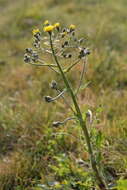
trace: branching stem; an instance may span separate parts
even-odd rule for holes
[[[107,190],[106,184],[105,183],[101,176],[97,167],[97,163],[96,163],[92,148],[89,135],[85,121],[83,119],[82,114],[80,110],[79,106],[77,102],[76,97],[73,92],[73,91],[65,74],[61,67],[61,65],[60,65],[56,55],[54,49],[52,41],[52,36],[50,32],[50,43],[53,56],[56,63],[61,74],[63,80],[67,88],[68,92],[69,92],[74,104],[76,112],[77,115],[76,115],[79,121],[81,127],[85,136],[87,145],[90,158],[92,168],[95,174],[95,176],[97,180],[98,185],[100,189],[101,190]]]
[[[76,92],[76,96],[77,95],[79,91],[82,84],[83,78],[85,73],[86,65],[86,60],[84,60],[83,66],[80,78],[78,87]]]

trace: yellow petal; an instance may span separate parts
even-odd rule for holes
[[[43,32],[51,32],[54,28],[54,26],[52,25],[48,25],[50,26],[45,26],[43,30],[45,31]]]

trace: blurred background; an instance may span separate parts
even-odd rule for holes
[[[32,46],[32,30],[37,27],[41,30],[45,20],[49,20],[54,23],[59,21],[62,26],[68,26],[75,23],[78,36],[87,38],[86,46],[91,49],[91,54],[88,59],[88,65],[86,79],[90,84],[86,89],[82,91],[79,97],[79,101],[82,106],[83,111],[89,108],[95,113],[98,113],[99,118],[96,127],[103,132],[110,146],[105,162],[110,165],[118,171],[124,172],[127,168],[127,152],[126,148],[127,138],[127,62],[127,1],[125,0],[35,0],[0,0],[0,184],[1,190],[25,190],[34,186],[38,183],[42,183],[53,175],[52,169],[47,167],[53,163],[53,155],[60,157],[62,153],[70,154],[78,158],[87,159],[88,155],[81,150],[81,146],[75,138],[63,137],[54,139],[51,135],[55,132],[71,132],[77,139],[80,131],[72,125],[68,125],[63,128],[57,129],[52,128],[52,121],[66,118],[68,114],[65,111],[66,107],[61,103],[49,105],[43,101],[43,96],[52,94],[48,84],[54,79],[58,77],[46,68],[33,67],[24,63],[23,60],[25,49]],[[78,77],[78,73],[75,69],[69,76],[73,84]]]

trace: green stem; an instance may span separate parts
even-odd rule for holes
[[[86,63],[85,61],[84,61],[82,70],[80,78],[79,83],[77,90],[75,94],[77,96],[82,84],[83,79],[85,71]]]
[[[78,61],[77,59],[75,63],[74,63],[66,69],[65,69],[64,73],[66,73],[70,71],[76,64],[77,66],[77,62],[78,64],[80,60],[79,58]]]
[[[36,66],[46,66],[50,68],[52,70],[58,74],[61,74],[56,70],[53,68],[58,66],[56,65],[51,64],[51,65],[47,64],[43,64],[39,63],[41,64],[36,63],[38,64],[32,63],[31,62],[29,63],[28,64]]]
[[[77,113],[77,117],[80,123],[80,125],[82,129],[85,136],[88,149],[89,155],[90,155],[91,165],[93,170],[95,174],[96,180],[97,178],[98,185],[101,190],[107,190],[106,185],[101,176],[99,173],[96,162],[94,156],[91,144],[89,135],[86,124],[83,119],[82,114],[81,112],[75,96],[71,87],[66,76],[65,75],[62,69],[61,65],[60,65],[56,55],[55,56],[54,46],[53,48],[52,37],[50,33],[50,43],[53,56],[56,63],[63,79],[68,91],[70,94],[72,98],[75,108],[75,109]]]

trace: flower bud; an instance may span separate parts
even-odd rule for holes
[[[48,103],[52,101],[52,97],[48,96],[46,96],[44,97],[46,102],[48,102]]]
[[[66,58],[71,58],[72,56],[72,54],[67,54]]]
[[[90,50],[87,48],[82,48],[80,51],[79,58],[81,58],[85,57],[85,56],[90,54]]]
[[[26,50],[26,53],[32,53],[33,52],[32,48],[26,48],[25,52]]]
[[[51,88],[53,89],[57,89],[57,82],[53,80],[50,85]]]
[[[37,62],[39,57],[37,53],[34,51],[32,54],[32,60],[33,62]]]
[[[68,46],[69,42],[67,41],[65,41],[64,44],[64,46]]]
[[[77,41],[81,44],[84,40],[84,38],[82,38]]]
[[[29,55],[25,54],[24,57],[24,62],[29,63],[31,61],[31,57]]]
[[[64,27],[62,31],[63,33],[66,32],[67,29],[65,28]]]
[[[61,122],[60,121],[56,121],[51,124],[55,127],[57,127],[61,125]]]
[[[86,114],[86,116],[89,120],[90,123],[92,123],[92,119],[93,115],[92,117],[92,111],[90,110],[88,110]]]
[[[33,45],[36,49],[38,46],[38,44],[37,43],[33,43]]]

